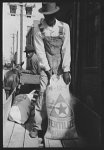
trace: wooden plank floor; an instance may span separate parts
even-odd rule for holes
[[[7,121],[5,127],[5,129],[3,129],[3,147],[8,147],[11,137],[12,134],[14,129],[15,123],[13,122]]]
[[[69,140],[62,140],[62,143],[63,147],[67,147],[78,148],[83,148],[88,146],[88,143],[85,141],[87,140],[85,140],[81,137],[77,138],[79,139]]]
[[[8,115],[11,108],[12,101],[14,98],[16,90],[16,87],[6,101],[4,99],[3,102],[3,130],[5,127],[5,123],[6,125]]]
[[[61,142],[61,140],[54,140],[45,138],[44,140],[45,142],[45,147],[59,147],[57,148],[61,147],[62,149],[63,146]]]
[[[46,139],[46,138],[42,137],[41,138],[30,138],[29,133],[31,129],[32,118],[30,117],[28,121],[25,125],[21,125],[7,120],[7,115],[8,115],[6,107],[7,108],[6,106],[5,107],[3,106],[5,111],[4,112],[6,111],[5,115],[3,114],[3,122],[4,122],[5,119],[5,126],[4,126],[4,123],[3,123],[3,147],[8,147],[9,148],[9,147],[17,147],[18,148],[19,147],[20,148],[20,147],[25,147],[25,148],[32,147],[36,148],[36,147],[39,148],[39,147],[44,148],[45,147],[47,148],[48,147],[52,148],[52,147],[58,147],[59,148],[60,147],[61,148],[61,147],[66,147],[67,148],[69,147],[69,148],[83,148],[83,147],[90,147],[91,145],[94,146],[96,144],[98,145],[97,140],[95,139],[94,142],[92,143],[93,140],[90,140],[89,144],[88,143],[87,140],[82,137],[80,135],[78,139],[73,139],[73,140],[52,140],[52,139]],[[86,129],[86,133],[89,132],[90,135],[92,135],[92,139],[94,138],[93,134],[90,134],[90,132],[92,133],[91,130],[90,130],[90,132],[89,131],[88,129],[90,129],[90,127],[93,127],[91,129],[94,129],[94,131],[98,130],[99,128],[97,128],[97,126],[95,126],[97,124],[96,122],[100,122],[100,119],[97,119],[98,117],[93,113],[93,116],[91,117],[91,113],[87,113],[89,111],[89,109],[87,109],[87,107],[85,108],[84,106],[83,109],[82,109],[83,111],[80,111],[84,113],[84,117],[86,116],[84,112],[84,109],[87,114],[86,120],[87,119],[87,122],[89,122],[89,125],[91,124],[91,121],[93,119],[93,121],[95,124],[93,124],[92,126],[88,126],[89,128],[88,129],[86,129],[87,127],[85,128],[86,124],[84,122],[85,122],[85,121],[83,117],[81,118],[81,115],[78,116],[78,121],[80,122],[80,128],[78,127],[79,128],[79,131],[81,130],[82,128],[84,128],[82,131],[85,131],[85,129]],[[96,135],[96,137],[99,135],[99,132],[97,132],[98,134],[96,135],[95,133],[94,135]],[[8,109],[10,107],[10,104],[8,104]],[[84,120],[83,122],[80,121],[80,118],[81,120]],[[94,118],[95,118],[95,121],[94,121]],[[83,125],[82,123],[84,123]],[[78,132],[79,134],[80,132]],[[83,132],[81,132],[82,134]],[[6,103],[7,106],[7,103]],[[80,110],[81,110],[81,107]],[[88,119],[87,118],[88,117]]]
[[[40,142],[39,144],[40,139],[39,138],[35,138],[35,139],[30,137],[29,134],[30,129],[31,131],[31,122],[28,122],[25,126],[26,131],[25,134],[24,141],[24,145],[25,149],[27,147],[40,147]]]
[[[30,138],[29,133],[29,132],[31,128],[31,122],[27,122],[25,125],[21,125],[17,123],[10,121],[7,120],[5,127],[5,130],[3,132],[3,147],[14,148],[12,147],[18,148],[26,147],[24,148],[32,147],[36,148],[37,147],[43,147],[43,144],[41,144],[42,139],[40,138]]]
[[[29,120],[25,125],[21,125],[10,121],[7,121],[5,128],[5,131],[3,133],[3,147],[14,148],[12,147],[18,148],[23,147],[27,148],[32,147],[37,148],[35,147],[40,148],[40,147],[42,148],[47,147],[45,148],[50,147],[50,148],[54,147],[57,148],[61,147],[60,148],[64,147],[69,148],[67,147],[72,148],[78,148],[76,147],[80,148],[88,146],[88,145],[84,139],[80,137],[80,138],[72,140],[55,140],[44,138],[45,139],[40,138],[36,137],[38,138],[30,138],[29,133],[29,132],[31,129],[31,121]],[[43,143],[41,142],[44,141]]]
[[[57,147],[64,148],[80,148],[89,147],[88,143],[87,143],[85,139],[84,141],[84,139],[80,137],[81,138],[70,140],[58,140],[46,139],[45,137],[44,141],[45,139],[45,147],[50,147],[50,148],[52,147],[57,148],[55,147],[59,148]]]
[[[72,148],[77,147],[83,147],[87,145],[83,142],[83,139],[79,138],[81,139],[71,140],[58,140],[46,139],[45,137],[44,142],[45,143],[41,143],[43,139],[39,138],[30,138],[29,133],[29,132],[31,128],[31,122],[27,122],[26,125],[22,125],[9,121],[8,120],[5,127],[5,131],[3,133],[3,147],[14,148],[12,147],[18,148],[26,147],[24,148],[33,147],[35,148],[38,147],[44,148],[42,147],[74,147]]]
[[[20,124],[15,123],[15,126],[12,134],[11,137],[8,147],[23,147],[24,137],[25,133],[25,129],[23,125],[22,127]]]

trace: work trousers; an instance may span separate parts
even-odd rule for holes
[[[36,128],[38,130],[42,130],[42,124],[43,120],[47,117],[46,106],[46,95],[45,97],[46,93],[46,88],[48,83],[48,79],[46,74],[44,70],[41,70],[40,75],[40,91],[39,96],[36,102],[35,106],[35,110],[33,111],[35,111],[34,115],[33,128]]]

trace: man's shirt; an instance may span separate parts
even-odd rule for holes
[[[25,73],[37,75],[40,74],[40,70],[39,61],[37,55],[34,53],[32,57],[30,59],[30,64],[28,70],[24,70],[21,72]]]
[[[38,26],[34,28],[34,44],[38,58],[39,58],[39,61],[40,67],[44,68],[46,71],[50,70],[50,66],[49,66],[45,51],[43,39],[43,35],[45,36],[56,37],[54,36],[59,36],[59,28],[62,27],[63,27],[63,32],[64,40],[61,51],[63,57],[62,68],[64,72],[70,71],[71,55],[70,37],[70,30],[69,25],[63,22],[61,22],[56,19],[56,22],[54,26],[52,27],[48,26],[44,19],[42,19],[41,22],[41,28],[43,28],[43,30],[42,34],[39,28],[39,26]]]

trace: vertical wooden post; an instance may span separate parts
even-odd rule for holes
[[[17,38],[17,42],[16,47],[17,57],[15,58],[17,58],[16,62],[18,65],[18,30],[17,32],[17,36],[16,34]]]
[[[22,62],[22,58],[23,48],[23,6],[24,5],[20,4],[20,64]]]
[[[13,58],[14,56],[14,33],[12,39],[13,37]]]

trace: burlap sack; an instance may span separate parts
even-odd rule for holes
[[[46,93],[46,104],[48,119],[48,127],[45,136],[45,138],[56,139],[71,139],[76,138],[78,137],[75,126],[74,117],[73,106],[72,99],[71,95],[69,91],[69,85],[66,85],[64,81],[63,82],[63,78],[61,75],[59,78],[55,75],[51,77],[50,84],[51,85],[47,86]]]
[[[14,121],[20,124],[24,124],[28,119],[30,115],[31,107],[31,100],[33,97],[34,91],[35,91],[34,89],[31,93],[27,94],[20,94],[16,96],[13,102],[13,104],[10,111],[8,118],[9,120]]]

